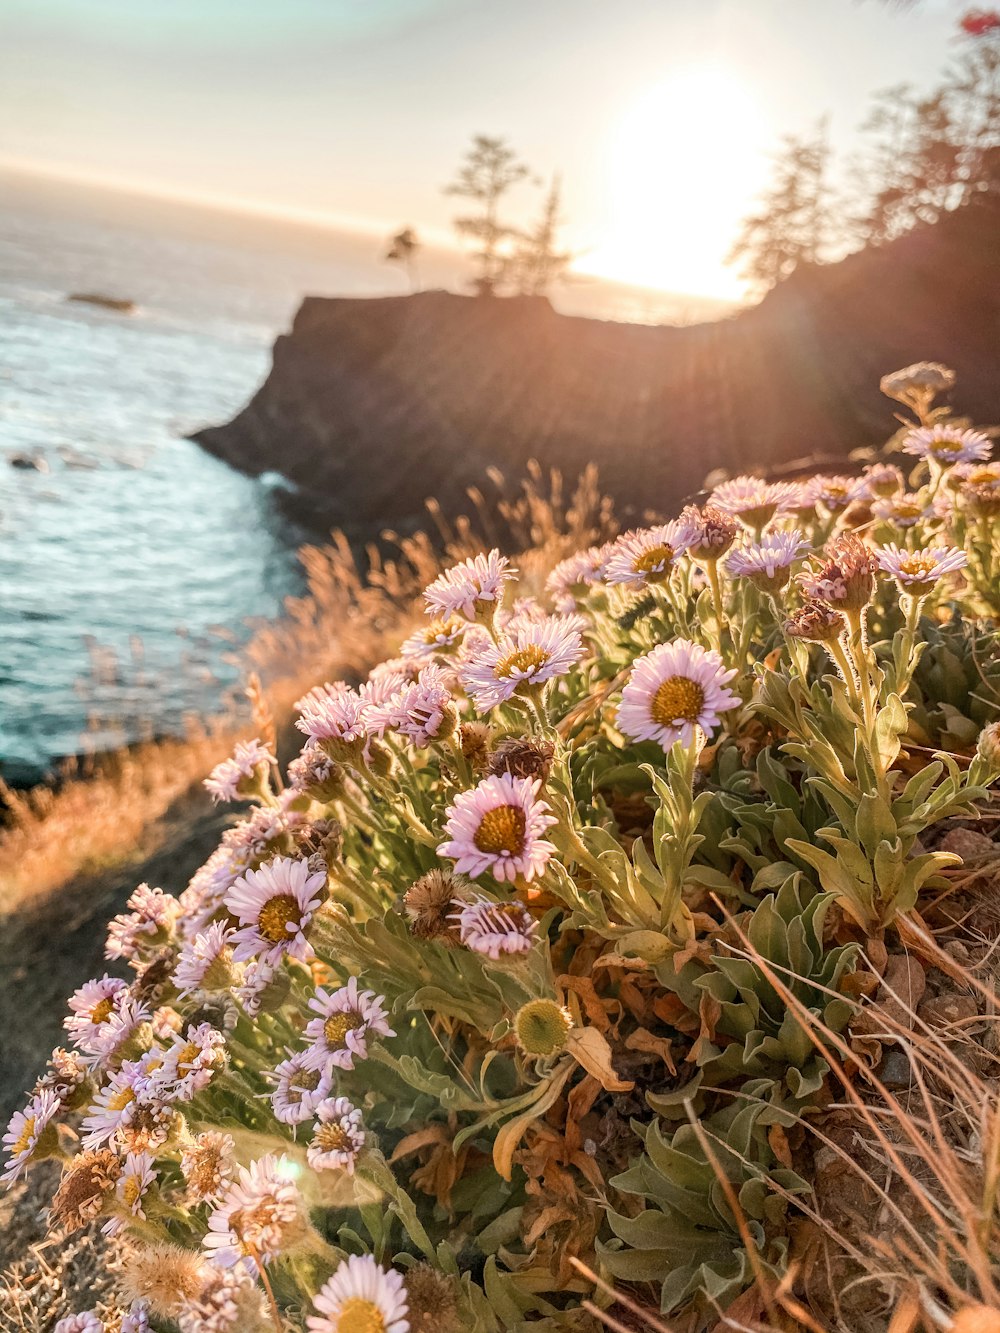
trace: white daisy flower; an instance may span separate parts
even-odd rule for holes
[[[362,1121],[362,1112],[345,1097],[323,1100],[318,1108],[313,1136],[307,1150],[307,1161],[315,1170],[342,1169],[353,1175],[356,1160],[366,1141],[366,1136]]]
[[[465,631],[468,627],[468,622],[456,617],[434,619],[425,626],[419,628],[405,640],[400,649],[403,658],[409,660],[429,660],[438,655],[445,655],[451,652],[460,642]]]
[[[213,1262],[224,1268],[230,1268],[242,1262],[252,1277],[258,1274],[260,1265],[266,1266],[281,1254],[291,1235],[299,1230],[302,1222],[302,1208],[299,1192],[291,1180],[292,1168],[287,1157],[270,1154],[239,1169],[238,1179],[229,1185],[221,1202],[211,1213],[202,1243]]]
[[[902,592],[920,596],[926,595],[943,576],[965,568],[967,564],[967,553],[957,548],[944,546],[923,548],[911,551],[901,549],[893,544],[875,550],[875,557],[881,569],[893,577]]]
[[[576,608],[577,602],[585,597],[591,588],[603,578],[604,565],[612,544],[608,543],[600,547],[595,546],[574,554],[559,562],[548,575],[545,586],[559,612],[573,612]]]
[[[734,547],[726,558],[726,569],[732,575],[747,578],[765,592],[776,593],[787,585],[792,567],[809,548],[809,544],[798,530],[788,531],[774,531],[764,534],[759,541],[749,540],[740,546]]]
[[[945,424],[938,424],[931,427],[920,427],[909,431],[902,441],[902,448],[904,452],[945,465],[986,460],[992,452],[992,441],[984,433]]]
[[[238,961],[258,957],[271,964],[277,964],[285,953],[302,960],[309,956],[310,950],[305,934],[314,913],[319,907],[327,879],[326,872],[311,872],[307,860],[278,857],[254,870],[249,870],[235,882],[225,897],[225,906],[240,923],[240,929],[233,934],[234,958]]]
[[[656,740],[666,752],[678,741],[690,744],[696,728],[710,736],[717,728],[722,714],[741,703],[739,698],[724,686],[738,673],[726,669],[719,655],[683,638],[658,646],[634,662],[629,679],[624,688],[617,715],[618,727],[632,740]]]
[[[454,859],[456,872],[477,877],[489,870],[498,881],[512,881],[520,876],[528,881],[542,874],[555,847],[542,836],[556,820],[545,801],[537,799],[540,781],[504,774],[488,776],[472,790],[460,793],[446,812],[445,831],[449,838],[437,847],[438,854]]]
[[[60,1108],[60,1098],[52,1089],[42,1089],[33,1095],[25,1108],[14,1112],[2,1140],[6,1155],[6,1166],[0,1177],[0,1183],[9,1184],[18,1179],[31,1161],[40,1155],[48,1155],[58,1142],[53,1120]]]
[[[146,1216],[142,1206],[143,1197],[156,1179],[156,1173],[153,1168],[154,1158],[150,1152],[127,1152],[115,1190],[116,1200],[122,1214],[111,1217],[102,1227],[102,1233],[111,1236],[118,1235],[127,1225],[127,1218],[134,1217],[144,1220]]]
[[[167,943],[172,935],[174,926],[182,911],[179,900],[159,889],[141,883],[127,901],[127,905],[132,911],[115,916],[111,922],[104,955],[110,959],[123,958],[131,960],[144,951],[148,952]]]
[[[195,991],[228,991],[236,977],[230,944],[233,931],[226,921],[215,921],[182,947],[173,975],[173,982],[182,998]]]
[[[209,1084],[214,1076],[228,1061],[225,1035],[207,1022],[188,1026],[186,1034],[174,1034],[170,1045],[160,1055],[160,1063],[150,1077],[147,1087],[150,1098],[169,1103],[189,1101]]]
[[[317,1107],[329,1097],[333,1086],[333,1064],[329,1063],[318,1068],[308,1061],[305,1050],[295,1053],[275,1067],[273,1074],[277,1082],[270,1099],[272,1108],[277,1119],[285,1124],[296,1125],[314,1117]]]
[[[348,1333],[349,1327],[379,1333],[410,1333],[406,1292],[403,1277],[397,1271],[381,1269],[372,1256],[352,1255],[340,1265],[314,1298],[314,1307],[321,1312],[319,1316],[310,1316],[306,1322],[310,1333]]]
[[[63,1025],[77,1045],[84,1044],[81,1048],[86,1050],[86,1044],[108,1020],[114,1010],[114,999],[117,994],[128,989],[127,984],[124,980],[106,974],[103,978],[88,981],[74,992],[68,1002],[71,1013],[64,1020]]]
[[[370,1034],[382,1036],[396,1036],[395,1032],[389,1025],[383,999],[370,990],[359,992],[357,977],[351,977],[345,985],[331,992],[318,988],[308,1007],[319,1016],[309,1021],[304,1034],[312,1043],[305,1053],[307,1061],[315,1068],[326,1068],[331,1065],[337,1068],[353,1069],[355,1060],[367,1057],[367,1040]]]
[[[770,483],[748,475],[742,475],[722,483],[714,489],[711,495],[711,504],[735,517],[751,530],[759,531],[765,527],[779,510],[793,507],[801,501],[801,489],[793,482],[778,482]]]

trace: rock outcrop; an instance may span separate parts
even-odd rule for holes
[[[295,483],[302,511],[365,538],[387,524],[403,532],[422,522],[424,497],[434,495],[447,511],[464,504],[466,486],[480,483],[491,465],[517,479],[532,456],[572,477],[591,460],[599,464],[603,485],[627,513],[669,508],[699,488],[709,469],[774,469],[794,458],[843,455],[855,447],[882,442],[892,430],[891,405],[877,391],[880,374],[915,360],[938,358],[956,367],[962,408],[982,422],[996,415],[1000,312],[1000,207],[982,204],[838,263],[799,272],[756,307],[721,322],[681,328],[620,324],[558,315],[543,298],[477,299],[439,292],[384,299],[305,299],[289,334],[276,340],[272,372],[250,404],[229,425],[203,430],[196,438],[210,451],[251,474],[277,470]]]

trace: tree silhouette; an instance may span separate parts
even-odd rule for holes
[[[475,200],[481,208],[476,215],[456,217],[454,224],[459,234],[473,239],[480,244],[474,255],[479,267],[473,284],[479,295],[493,295],[507,275],[511,259],[510,252],[504,250],[505,243],[520,236],[517,230],[502,223],[499,214],[501,200],[510,189],[529,175],[529,169],[503,139],[477,135],[458,170],[455,180],[445,188],[445,193]]]
[[[766,291],[790,275],[800,264],[820,262],[828,242],[826,212],[828,200],[827,174],[830,154],[825,121],[821,121],[811,137],[785,136],[783,149],[777,154],[771,182],[761,195],[759,208],[744,220],[727,259],[728,263],[742,263],[742,273],[757,290]]]
[[[573,257],[571,253],[558,250],[557,242],[558,233],[563,221],[560,216],[561,198],[561,178],[557,175],[553,179],[540,216],[535,228],[521,235],[512,263],[513,280],[519,293],[527,295],[546,295],[553,284],[562,276]]]
[[[384,257],[387,262],[397,262],[403,265],[410,283],[411,291],[419,290],[419,277],[416,261],[416,257],[421,245],[414,229],[408,226],[392,237]]]

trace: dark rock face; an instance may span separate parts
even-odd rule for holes
[[[532,457],[572,478],[591,460],[599,465],[602,483],[626,514],[669,510],[699,487],[710,469],[772,469],[803,456],[842,456],[854,447],[879,443],[893,431],[892,406],[877,390],[880,375],[918,359],[941,359],[958,371],[957,403],[980,422],[992,420],[1000,395],[996,381],[1000,324],[1000,207],[979,204],[877,249],[795,275],[756,307],[728,320],[684,328],[626,325],[558,315],[543,298],[476,299],[439,292],[370,300],[306,298],[288,335],[277,339],[271,375],[246,409],[227,426],[206,429],[196,437],[207,449],[247,472],[279,471],[296,484],[303,509],[319,521],[337,523],[355,537],[370,537],[386,524],[405,532],[422,523],[424,498],[434,495],[447,513],[466,505],[465,487],[479,484],[490,466],[517,480]]]

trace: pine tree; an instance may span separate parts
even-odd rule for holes
[[[562,221],[560,214],[561,200],[561,178],[555,175],[545,201],[541,215],[534,229],[522,235],[513,259],[513,273],[518,293],[526,295],[546,295],[553,284],[563,275],[573,255],[558,249],[557,240]]]
[[[481,206],[477,215],[456,217],[454,224],[459,234],[473,239],[480,244],[474,254],[478,267],[473,286],[480,295],[493,295],[507,277],[512,255],[506,245],[521,233],[500,221],[499,211],[501,200],[510,189],[529,175],[529,169],[503,139],[476,135],[454,180],[444,193],[472,199]]]

